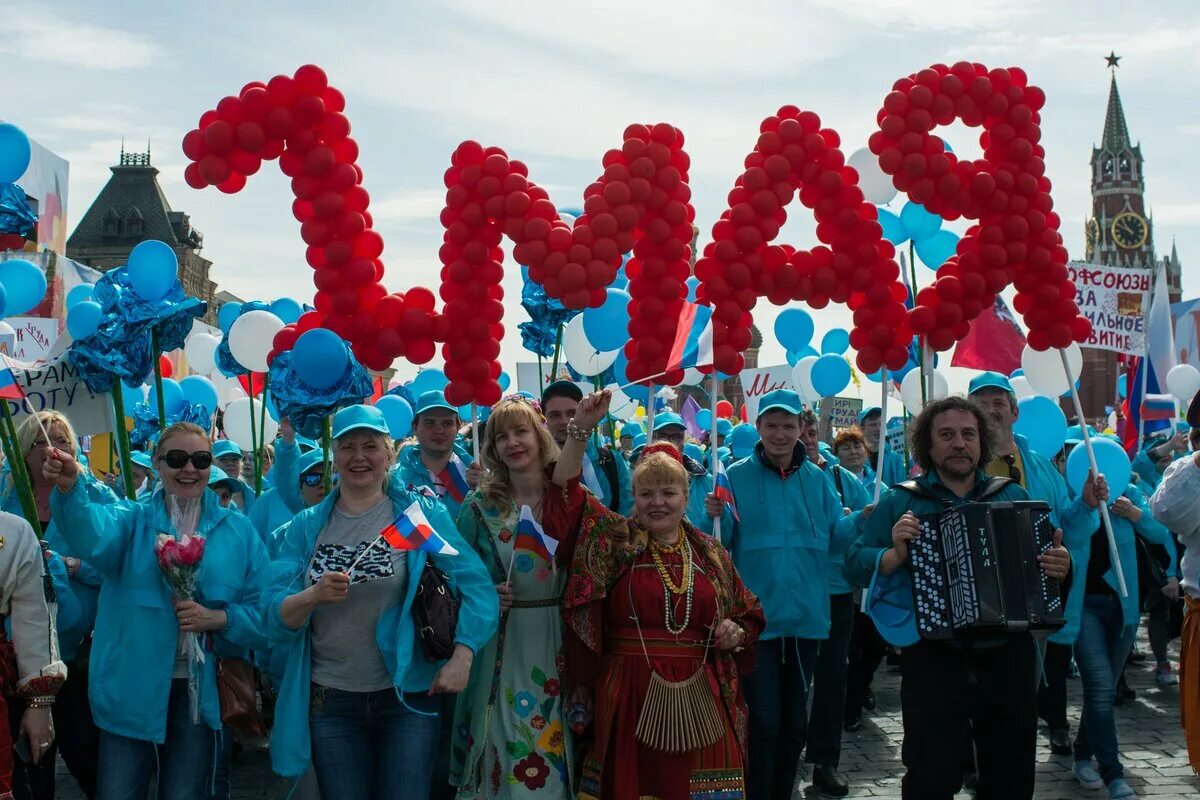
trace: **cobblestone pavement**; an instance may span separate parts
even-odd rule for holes
[[[1200,796],[1200,780],[1189,767],[1179,722],[1177,687],[1160,688],[1155,684],[1150,661],[1129,666],[1126,673],[1129,684],[1139,696],[1117,708],[1120,746],[1127,779],[1140,795],[1161,800],[1194,800]],[[851,785],[850,797],[900,798],[900,754],[903,731],[900,716],[898,672],[883,666],[874,681],[878,707],[859,732],[844,734],[842,767]],[[280,800],[286,797],[291,784],[271,774],[265,746],[246,748],[233,766],[233,800]],[[1041,800],[1098,800],[1106,795],[1102,791],[1080,789],[1071,775],[1071,757],[1050,755],[1042,730],[1038,759],[1036,799]],[[60,766],[59,797],[65,800],[82,800],[83,795],[68,774]],[[1079,680],[1069,679],[1069,718],[1073,728],[1078,722],[1081,694]],[[794,797],[808,800],[825,796],[811,788],[804,777]],[[1140,646],[1147,654],[1150,650],[1143,636]],[[1177,664],[1177,653],[1173,647],[1171,656]],[[971,794],[961,793],[958,798],[971,798]]]

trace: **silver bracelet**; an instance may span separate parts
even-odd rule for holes
[[[585,429],[578,426],[574,420],[569,420],[567,426],[567,433],[569,437],[581,442],[586,442],[594,431],[596,429]]]

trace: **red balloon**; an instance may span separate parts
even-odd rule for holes
[[[160,354],[159,359],[159,364],[161,377],[166,378],[172,377],[173,373],[173,364],[169,357],[165,354]]]
[[[731,403],[726,400],[719,400],[716,407],[718,417],[725,419],[729,418],[733,416],[734,409]]]

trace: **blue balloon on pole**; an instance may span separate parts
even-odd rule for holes
[[[912,239],[915,243],[930,237],[940,229],[942,222],[942,218],[927,211],[923,205],[909,201],[901,210],[900,219],[906,238]]]
[[[217,389],[210,379],[201,375],[190,375],[178,381],[185,401],[189,405],[202,405],[209,414],[215,413],[219,404]]]
[[[907,241],[909,237],[906,232],[899,216],[888,209],[881,207],[878,210],[878,220],[882,228],[884,238],[895,245],[900,245]]]
[[[498,379],[498,383],[502,392],[507,391],[511,385],[511,378],[508,373],[502,371]]]
[[[137,404],[146,401],[148,394],[148,387],[145,385],[130,385],[122,381],[123,417],[135,417],[135,408]]]
[[[775,320],[774,329],[777,340],[788,350],[798,351],[809,345],[815,330],[814,324],[810,315],[804,309],[790,308],[781,312]]]
[[[328,389],[340,381],[345,371],[349,358],[349,351],[344,341],[336,334],[324,328],[317,328],[305,332],[298,337],[293,347],[292,365],[300,379],[309,386],[315,389]]]
[[[68,331],[74,340],[84,339],[92,335],[97,331],[103,315],[101,306],[93,301],[87,300],[78,303],[67,310],[66,319]]]
[[[232,301],[222,305],[218,313],[218,328],[227,335],[232,325],[240,315],[242,306],[242,302]]]
[[[0,285],[4,287],[6,299],[4,313],[8,316],[18,316],[33,309],[43,300],[47,287],[46,277],[42,270],[30,261],[22,259],[14,259],[0,263]]]
[[[79,284],[71,289],[66,296],[65,307],[69,309],[81,302],[92,300],[94,288],[94,284]]]
[[[936,270],[955,254],[960,237],[952,231],[943,229],[938,231],[927,238],[915,241],[915,251],[917,256],[924,265],[930,269]]]
[[[1124,399],[1127,397],[1127,375],[1123,373],[1117,376],[1117,382],[1116,386],[1119,398]]]
[[[375,406],[382,412],[389,429],[392,439],[397,440],[405,438],[411,431],[413,419],[413,409],[405,399],[397,395],[384,395],[376,401]]]
[[[409,387],[416,398],[427,391],[442,391],[448,384],[448,380],[440,369],[432,368],[421,370],[413,380],[409,383]]]
[[[1019,415],[1014,425],[1014,432],[1027,438],[1031,450],[1051,460],[1062,448],[1067,435],[1068,424],[1065,414],[1054,400],[1043,396],[1029,396],[1018,401]]]
[[[29,165],[31,158],[31,144],[25,133],[15,125],[8,123],[0,123],[0,183],[14,183],[23,176]]]
[[[269,307],[269,311],[279,318],[285,325],[293,323],[297,321],[303,312],[303,308],[299,302],[290,298],[279,298],[271,303]]]
[[[164,242],[156,240],[147,240],[136,245],[129,255],[127,269],[131,286],[140,297],[151,302],[156,302],[164,298],[176,282],[178,271],[178,260],[172,248]]]
[[[700,282],[698,278],[691,276],[685,282],[687,289],[687,301],[695,304],[697,296],[697,291]]]
[[[1129,457],[1121,446],[1110,439],[1103,437],[1092,437],[1091,441],[1100,473],[1106,478],[1113,499],[1121,495],[1130,483],[1132,473]],[[1067,459],[1066,477],[1069,486],[1079,495],[1089,473],[1090,466],[1085,446],[1081,444],[1073,449]]]
[[[836,395],[849,384],[851,373],[850,366],[843,356],[838,354],[827,354],[821,356],[812,364],[810,378],[813,387],[821,397],[831,397]]]
[[[151,384],[150,397],[150,404],[157,411],[160,405],[167,417],[176,416],[185,406],[185,400],[182,388],[178,382],[171,378],[162,378],[161,395],[157,392],[155,387]]]
[[[827,332],[823,337],[821,343],[821,354],[844,354],[849,347],[849,333],[845,330],[838,327]]]
[[[735,458],[745,458],[751,455],[760,437],[754,426],[747,424],[741,424],[734,428],[727,441]]]
[[[630,318],[628,308],[631,298],[627,292],[617,289],[608,288],[606,292],[605,302],[597,308],[588,308],[583,311],[583,330],[588,341],[597,351],[606,352],[616,350],[629,341],[627,326]]]
[[[0,319],[6,314],[7,300],[6,292],[2,284],[0,284]]]
[[[786,350],[786,358],[789,365],[794,367],[800,360],[808,356],[817,356],[821,355],[816,349],[809,345],[797,351],[793,350]],[[723,379],[729,376],[722,376]]]
[[[705,431],[711,431],[712,423],[712,413],[710,409],[700,409],[696,414],[695,420],[698,427]]]

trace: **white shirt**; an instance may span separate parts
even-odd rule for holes
[[[12,639],[17,658],[19,675],[18,686],[22,686],[32,678],[49,675],[66,676],[66,668],[59,658],[53,608],[47,604],[43,580],[45,565],[40,545],[34,531],[25,519],[0,511],[0,613],[8,616],[12,626]]]
[[[1150,502],[1151,508],[1156,519],[1175,533],[1181,543],[1187,548],[1179,564],[1184,591],[1192,598],[1200,598],[1200,469],[1197,465],[1194,457],[1189,455],[1174,462],[1168,466]]]

